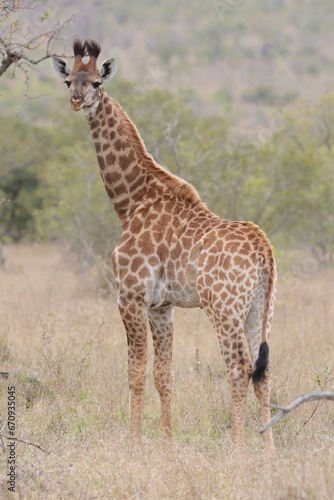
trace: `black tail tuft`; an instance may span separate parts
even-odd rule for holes
[[[253,373],[252,374],[252,379],[253,383],[257,383],[261,381],[264,377],[266,369],[268,364],[269,356],[269,347],[266,341],[260,345],[258,358],[256,361],[256,367]]]

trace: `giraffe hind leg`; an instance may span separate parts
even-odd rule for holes
[[[259,401],[261,407],[262,421],[262,425],[264,425],[270,420],[271,416],[269,404],[270,403],[271,383],[271,376],[270,367],[269,362],[261,379],[257,381],[253,381],[255,393]],[[273,452],[275,448],[272,431],[271,427],[264,433],[265,443],[265,449],[267,453]]]
[[[262,320],[263,316],[264,302],[261,292],[257,293],[253,304],[246,319],[245,326],[245,335],[248,342],[252,363],[252,379],[255,393],[260,405],[263,425],[267,423],[271,417],[269,408],[271,387],[271,374],[269,360],[269,347],[267,342],[262,342]],[[266,451],[270,453],[274,450],[274,442],[271,428],[265,432],[265,445]]]
[[[234,446],[236,450],[240,450],[244,448],[245,434],[245,422],[246,404],[249,382],[251,375],[251,363],[246,349],[243,331],[243,319],[239,315],[229,316],[229,309],[224,309],[216,308],[215,312],[210,306],[204,309],[207,314],[216,331],[222,356],[226,367],[227,375],[231,397],[232,407],[232,429]],[[223,317],[225,321],[221,321]]]

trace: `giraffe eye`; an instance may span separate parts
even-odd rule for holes
[[[71,86],[71,82],[67,81],[63,82],[66,84],[68,88]]]
[[[100,86],[102,82],[98,81],[96,81],[92,83],[92,86],[96,89]]]

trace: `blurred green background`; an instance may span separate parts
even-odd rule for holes
[[[6,1],[0,4],[2,40],[17,18],[14,37],[21,38],[28,28],[35,34],[42,33],[53,23],[75,16],[62,30],[62,38],[54,43],[55,53],[71,55],[71,42],[75,37],[98,39],[103,49],[100,58],[117,57],[119,73],[105,88],[124,108],[138,127],[148,149],[159,162],[194,185],[209,208],[224,218],[254,221],[265,230],[278,250],[308,249],[321,265],[334,260],[334,96],[332,89],[334,78],[334,10],[331,0],[309,1],[272,0],[190,1],[184,0],[152,1],[116,0],[76,1],[39,1],[32,12],[5,13]],[[54,73],[48,59],[29,70],[28,88],[26,72],[12,66],[0,77],[0,198],[12,199],[14,203],[0,206],[0,242],[54,241],[69,244],[84,263],[108,259],[119,233],[119,224],[106,195],[100,177],[85,117],[71,112],[68,106],[68,91]],[[45,41],[32,51],[36,57],[44,52]]]

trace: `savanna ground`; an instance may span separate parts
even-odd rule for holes
[[[173,452],[164,452],[161,443],[159,403],[151,372],[152,351],[150,357],[143,424],[143,443],[139,449],[132,449],[128,442],[128,401],[126,340],[114,298],[102,293],[96,285],[96,276],[76,272],[74,258],[52,246],[6,246],[6,265],[0,272],[0,370],[9,372],[9,379],[0,379],[2,432],[6,435],[7,386],[16,386],[16,437],[41,446],[48,454],[28,444],[16,442],[17,462],[16,494],[19,498],[36,499],[194,499],[332,499],[334,487],[334,404],[329,401],[302,405],[273,428],[278,453],[269,461],[263,453],[257,402],[251,387],[247,407],[246,452],[237,456],[232,449],[230,404],[227,384],[215,334],[201,310],[177,310],[174,347],[175,389],[173,408],[175,444]],[[333,270],[319,271],[314,262],[306,260],[292,270],[291,276],[281,280],[277,307],[270,343],[273,378],[272,403],[287,405],[298,394],[325,387],[333,391],[334,329]],[[6,482],[7,462],[6,450],[2,445],[0,460],[0,498],[11,498],[16,495],[8,491]]]

